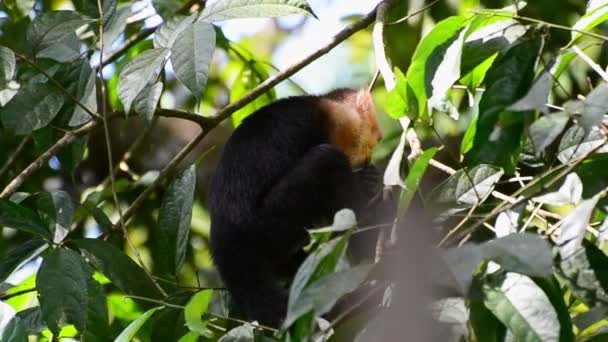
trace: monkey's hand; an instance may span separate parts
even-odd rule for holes
[[[370,164],[354,172],[356,181],[359,188],[359,195],[363,202],[367,204],[366,206],[370,206],[377,201],[382,199],[383,183],[383,176],[381,170]]]

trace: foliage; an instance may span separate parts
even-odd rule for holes
[[[290,51],[304,61],[287,68],[273,66],[273,52],[307,25],[320,23],[306,0],[227,0],[203,1],[155,0],[142,3],[129,0],[7,0],[0,2],[0,252],[0,341],[79,339],[87,341],[167,341],[340,340],[375,341],[389,331],[384,315],[403,303],[398,294],[407,288],[408,307],[423,295],[382,266],[395,257],[401,273],[416,269],[416,264],[434,256],[445,272],[426,286],[441,288],[428,307],[413,307],[416,312],[430,311],[440,341],[600,341],[608,337],[608,200],[608,144],[607,0],[571,1],[557,7],[551,0],[529,2],[467,0],[431,3],[423,10],[387,0],[373,13],[348,19],[353,22],[317,52]],[[369,61],[375,61],[383,79],[372,87],[385,139],[376,149],[374,163],[385,168],[384,183],[397,193],[395,217],[386,218],[390,225],[360,226],[351,210],[337,212],[333,225],[313,230],[307,256],[290,283],[287,317],[279,330],[238,319],[211,263],[208,248],[209,224],[204,193],[218,153],[216,148],[245,117],[278,97],[304,92],[294,74],[339,44],[348,48],[352,61],[335,58],[330,70],[341,75],[331,87],[358,84],[374,75]],[[303,24],[292,27],[275,18],[267,30],[241,39],[227,39],[228,25],[243,18],[272,18],[298,14]],[[407,224],[422,210],[431,217],[420,229],[443,248],[437,255],[411,255],[414,248],[405,242],[418,239]],[[353,264],[347,249],[359,233],[379,230],[375,261]],[[373,314],[356,316],[360,305],[375,300]],[[434,267],[415,274],[410,280],[437,271]],[[324,75],[318,72],[311,77],[317,85]],[[348,65],[346,77],[339,72],[341,64]],[[277,84],[290,77],[290,85]]]

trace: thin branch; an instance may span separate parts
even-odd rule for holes
[[[226,106],[217,112],[215,118],[206,123],[202,126],[203,130],[174,157],[165,168],[161,171],[159,175],[134,201],[125,212],[124,216],[126,220],[130,219],[139,207],[144,201],[160,184],[163,181],[176,170],[178,166],[186,157],[202,140],[212,128],[216,126],[235,112],[250,103],[273,87],[302,69],[309,64],[330,51],[336,46],[357,32],[365,28],[374,21],[376,14],[375,9],[358,21],[348,26],[338,33],[334,37],[329,43],[315,52],[281,72],[270,77],[256,87],[247,94],[238,100]]]
[[[3,301],[19,296],[32,292],[36,291],[36,288],[28,288],[30,289],[26,289],[7,294],[0,296],[0,300]]]
[[[74,142],[77,138],[86,134],[93,130],[99,123],[98,121],[90,121],[82,127],[67,133],[52,146],[44,152],[9,183],[0,194],[0,198],[7,198],[14,194],[23,183],[32,175],[46,164],[50,158],[59,153],[60,150]]]
[[[214,125],[214,120],[200,115],[188,112],[177,110],[158,108],[154,114],[165,117],[179,118],[197,123],[201,128],[205,128],[210,127]]]
[[[603,35],[598,34],[586,31],[575,29],[571,27],[556,24],[541,20],[528,17],[522,16],[516,14],[510,15],[493,12],[482,11],[476,10],[469,11],[475,14],[492,17],[492,16],[501,17],[506,17],[539,24],[547,26],[552,28],[574,32],[591,37],[599,39],[604,41],[608,41],[608,37]]]
[[[17,159],[27,144],[30,140],[32,136],[32,134],[27,134],[29,135],[24,136],[17,147],[0,170],[0,177],[1,177],[9,170],[12,165]]]

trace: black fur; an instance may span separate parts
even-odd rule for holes
[[[211,182],[208,198],[211,216],[211,251],[220,274],[236,305],[248,320],[256,320],[262,324],[278,327],[286,312],[287,290],[280,286],[280,274],[293,275],[293,271],[301,259],[301,247],[307,243],[308,235],[304,229],[330,223],[336,211],[348,207],[356,210],[366,201],[361,199],[364,193],[346,155],[328,142],[318,97],[312,96],[301,96],[281,100],[261,109],[243,121],[226,143],[216,173]]]

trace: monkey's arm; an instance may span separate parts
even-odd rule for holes
[[[355,182],[352,170],[346,155],[332,145],[322,144],[311,148],[296,164],[290,171],[275,184],[265,196],[263,202],[263,211],[273,216],[289,220],[294,219],[301,223],[311,219],[330,219],[336,211],[348,206]]]

